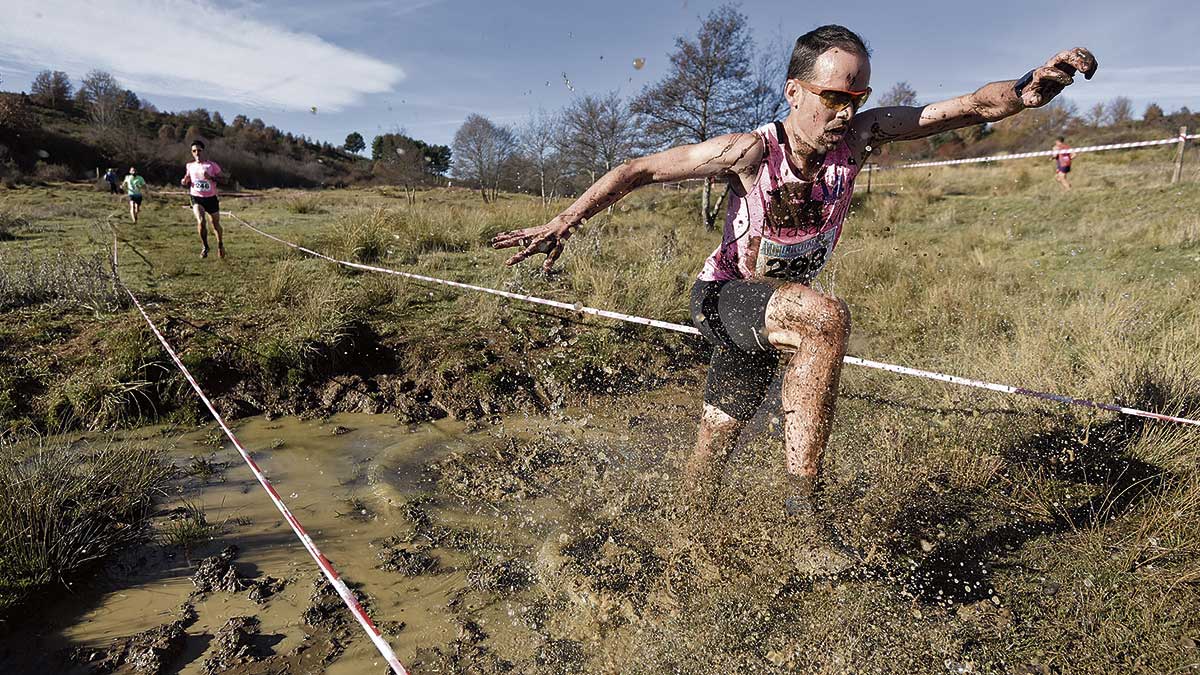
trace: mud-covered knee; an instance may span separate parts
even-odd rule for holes
[[[829,313],[832,318],[830,322],[830,330],[835,333],[844,337],[848,337],[852,328],[851,312],[846,302],[840,298],[834,297],[830,297],[830,302]]]

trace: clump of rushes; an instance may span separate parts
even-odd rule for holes
[[[53,583],[69,583],[90,566],[102,561],[120,548],[141,539],[154,494],[160,491],[173,470],[158,460],[152,447],[104,441],[72,444],[61,440],[42,440],[33,445],[0,446],[0,617],[35,590]]]
[[[118,310],[129,305],[128,297],[117,288],[108,258],[100,253],[81,255],[68,251],[59,251],[43,256],[33,256],[27,251],[0,252],[0,311],[58,301],[66,301],[97,312]],[[20,260],[4,260],[9,256]]]
[[[284,206],[286,210],[294,214],[318,214],[325,213],[324,202],[320,195],[313,193],[300,193],[288,198],[284,202]]]

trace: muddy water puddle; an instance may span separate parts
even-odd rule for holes
[[[549,639],[549,598],[560,593],[538,584],[538,577],[562,568],[560,549],[578,532],[578,488],[565,484],[581,474],[564,448],[586,442],[592,480],[626,464],[632,476],[678,441],[626,410],[573,411],[550,417],[406,425],[386,416],[340,414],[320,421],[254,418],[239,421],[234,431],[316,543],[361,597],[402,662],[423,673],[467,662],[510,666],[581,662],[580,642]],[[0,641],[0,662],[22,673],[47,654],[76,654],[68,672],[100,672],[104,653],[124,638],[173,623],[183,626],[182,644],[158,672],[196,673],[229,672],[385,672],[385,664],[335,596],[317,599],[325,587],[314,564],[230,444],[210,427],[176,436],[150,428],[122,436],[162,443],[166,459],[191,475],[176,480],[154,519],[156,539],[120,557],[84,588],[42,609],[37,621]],[[240,640],[245,648],[230,657],[225,631],[236,617],[254,617],[258,625]],[[184,543],[170,537],[199,512],[208,528]],[[199,571],[215,560],[224,581],[204,590]],[[585,589],[572,589],[577,602],[599,602]],[[113,661],[117,672],[151,672]]]

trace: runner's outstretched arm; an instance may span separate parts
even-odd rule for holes
[[[1082,72],[1090,80],[1097,68],[1096,58],[1085,48],[1076,48],[1060,52],[1019,79],[989,83],[972,93],[923,106],[894,106],[877,108],[864,111],[853,118],[850,140],[861,157],[888,142],[918,139],[961,127],[1000,120],[1028,108],[1040,107],[1048,103],[1066,87],[1073,84],[1075,72]]]
[[[493,248],[500,249],[520,246],[522,250],[508,259],[505,264],[513,265],[539,253],[547,254],[542,268],[548,271],[561,254],[565,243],[579,225],[639,187],[656,183],[715,177],[736,180],[738,175],[749,173],[759,165],[763,150],[761,140],[754,133],[738,133],[720,136],[697,144],[680,146],[628,161],[606,173],[590,187],[569,207],[545,225],[499,233],[491,241]]]

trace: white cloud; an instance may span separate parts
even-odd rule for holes
[[[163,95],[300,110],[338,111],[367,95],[387,92],[406,76],[400,68],[377,59],[345,49],[313,35],[293,31],[237,14],[202,0],[171,4],[132,0],[107,0],[103,2],[71,2],[67,0],[47,0],[8,7],[0,24],[0,57],[37,69],[46,68],[64,70],[77,77],[92,69],[107,70],[133,91],[149,96]]]

